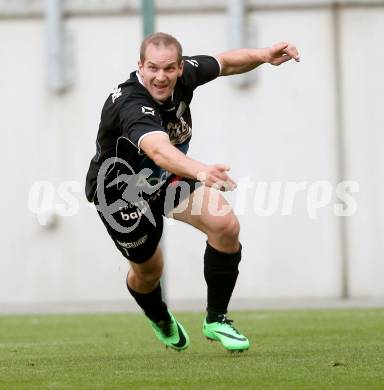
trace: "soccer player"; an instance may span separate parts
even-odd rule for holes
[[[218,77],[248,72],[264,63],[279,65],[292,59],[299,62],[299,54],[294,45],[283,42],[263,49],[241,49],[224,52],[215,56],[203,55],[188,57],[182,55],[182,46],[173,36],[163,33],[156,33],[147,37],[141,44],[138,70],[131,72],[129,79],[112,91],[103,106],[96,144],[96,154],[91,161],[86,181],[86,195],[88,200],[95,203],[99,215],[117,248],[130,263],[130,269],[127,276],[127,288],[147,317],[157,337],[168,347],[178,350],[186,349],[189,345],[189,337],[186,331],[169,310],[162,298],[160,280],[163,269],[163,259],[159,243],[162,233],[164,215],[186,223],[205,233],[207,238],[204,256],[204,275],[207,286],[207,314],[203,324],[203,334],[209,339],[218,341],[229,351],[242,351],[249,348],[249,340],[236,329],[226,315],[229,302],[236,283],[242,247],[239,241],[239,221],[220,192],[235,189],[237,183],[228,175],[229,167],[224,164],[209,165],[186,156],[192,133],[191,113],[189,106],[196,88]]]

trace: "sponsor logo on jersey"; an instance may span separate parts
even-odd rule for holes
[[[116,99],[117,99],[122,95],[121,88],[117,87],[119,88],[116,88],[111,92],[112,96],[112,103],[115,103]]]
[[[154,108],[145,106],[142,106],[142,113],[146,115],[150,115],[155,116],[155,112]]]
[[[185,61],[189,63],[193,66],[196,67],[200,66],[199,65],[198,61],[194,60],[187,60]]]
[[[129,213],[126,213],[121,211],[120,214],[122,220],[127,221],[131,220],[135,220],[139,218],[146,213],[149,209],[148,207],[144,207],[141,209],[137,209],[137,211]]]
[[[175,123],[171,121],[167,124],[167,130],[170,140],[173,145],[177,144],[181,144],[185,142],[191,135],[192,133],[192,129],[188,124],[183,118],[184,117],[180,117],[180,120],[176,123]]]

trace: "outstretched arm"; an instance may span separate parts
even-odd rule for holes
[[[214,186],[223,191],[236,189],[236,183],[228,176],[229,167],[223,164],[218,164],[208,165],[193,159],[185,155],[170,143],[169,139],[167,134],[155,133],[147,136],[143,138],[140,144],[140,148],[146,153],[148,157],[154,161],[156,165],[168,171],[181,176],[195,179],[203,182],[206,186],[210,187]]]
[[[299,54],[295,46],[286,42],[281,42],[270,47],[257,49],[250,49],[246,48],[242,49],[237,49],[221,53],[216,56],[221,65],[221,71],[220,75],[224,76],[243,73],[253,70],[258,66],[264,63],[268,63],[276,66],[292,59],[299,63],[300,59]]]

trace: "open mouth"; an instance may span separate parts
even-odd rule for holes
[[[167,85],[160,85],[154,84],[154,86],[157,90],[162,91],[164,91],[167,87]]]

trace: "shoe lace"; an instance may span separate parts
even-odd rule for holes
[[[232,325],[234,321],[230,319],[225,315],[224,314],[219,316],[219,321],[220,323],[225,324],[231,327],[233,331],[240,335],[240,332]]]

